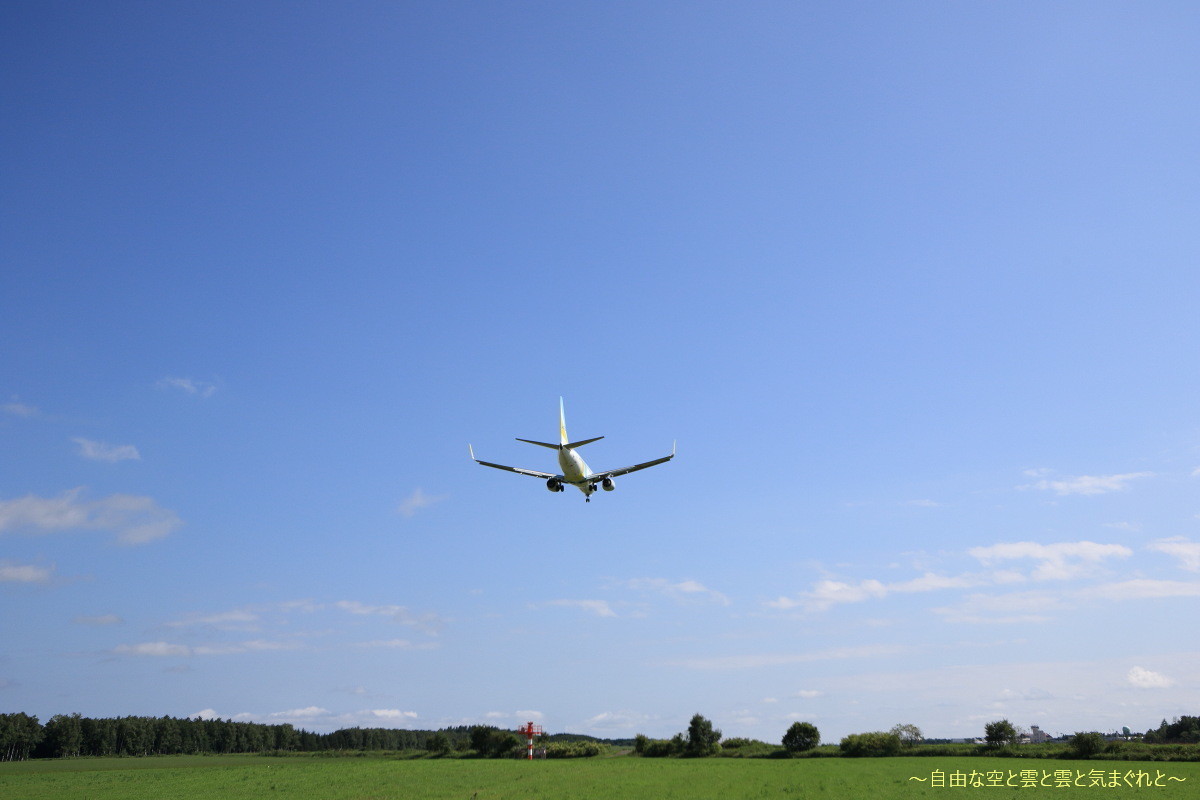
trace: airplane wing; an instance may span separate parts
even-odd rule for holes
[[[624,475],[670,461],[675,455],[675,451],[673,447],[673,452],[667,456],[650,461],[627,467],[603,472],[594,473],[588,478],[596,480]]]
[[[480,460],[474,457],[473,448],[470,449],[471,458],[481,465],[539,478],[545,479],[554,478],[562,479],[562,476],[558,475],[493,463]]]

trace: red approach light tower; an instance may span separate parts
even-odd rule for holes
[[[519,733],[524,734],[527,739],[527,760],[533,760],[533,755],[534,737],[544,735],[543,727],[531,721],[518,729]]]

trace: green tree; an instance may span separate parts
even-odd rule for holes
[[[922,732],[916,725],[910,724],[898,724],[891,729],[890,733],[897,735],[904,746],[910,747],[920,743],[924,738]]]
[[[985,727],[985,741],[989,747],[1000,747],[1015,744],[1018,739],[1017,729],[1006,719],[988,723]]]
[[[41,741],[44,732],[36,717],[21,713],[0,714],[0,761],[21,761],[26,760]]]
[[[426,750],[437,755],[445,755],[451,752],[452,746],[448,737],[443,732],[436,732],[427,738],[426,743]]]
[[[44,730],[45,738],[41,749],[38,753],[53,757],[73,758],[80,755],[83,745],[83,732],[82,719],[79,713],[68,715],[56,715],[47,722]]]
[[[783,746],[788,752],[795,753],[811,750],[819,744],[820,740],[819,730],[813,724],[806,722],[794,722],[783,736],[782,742]]]
[[[692,718],[689,724],[686,743],[684,750],[685,755],[699,757],[712,755],[719,751],[719,743],[722,735],[720,730],[714,729],[711,721],[710,721],[697,712]]]
[[[474,726],[470,732],[470,747],[481,757],[497,758],[508,755],[520,745],[520,740],[514,733],[500,730],[492,726]]]
[[[1105,738],[1098,732],[1076,732],[1070,740],[1069,745],[1076,758],[1087,759],[1103,750],[1105,746]]]

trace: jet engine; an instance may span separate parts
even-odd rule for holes
[[[554,492],[561,492],[565,490],[561,482],[557,479],[552,477],[546,481],[546,486],[549,491]]]
[[[602,488],[606,491],[613,491],[615,488],[615,480],[611,477],[605,477],[601,483]]]

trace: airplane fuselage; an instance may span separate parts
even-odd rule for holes
[[[574,485],[587,496],[593,493],[594,489],[589,479],[592,474],[591,470],[576,450],[563,447],[558,450],[558,462],[565,482]]]

